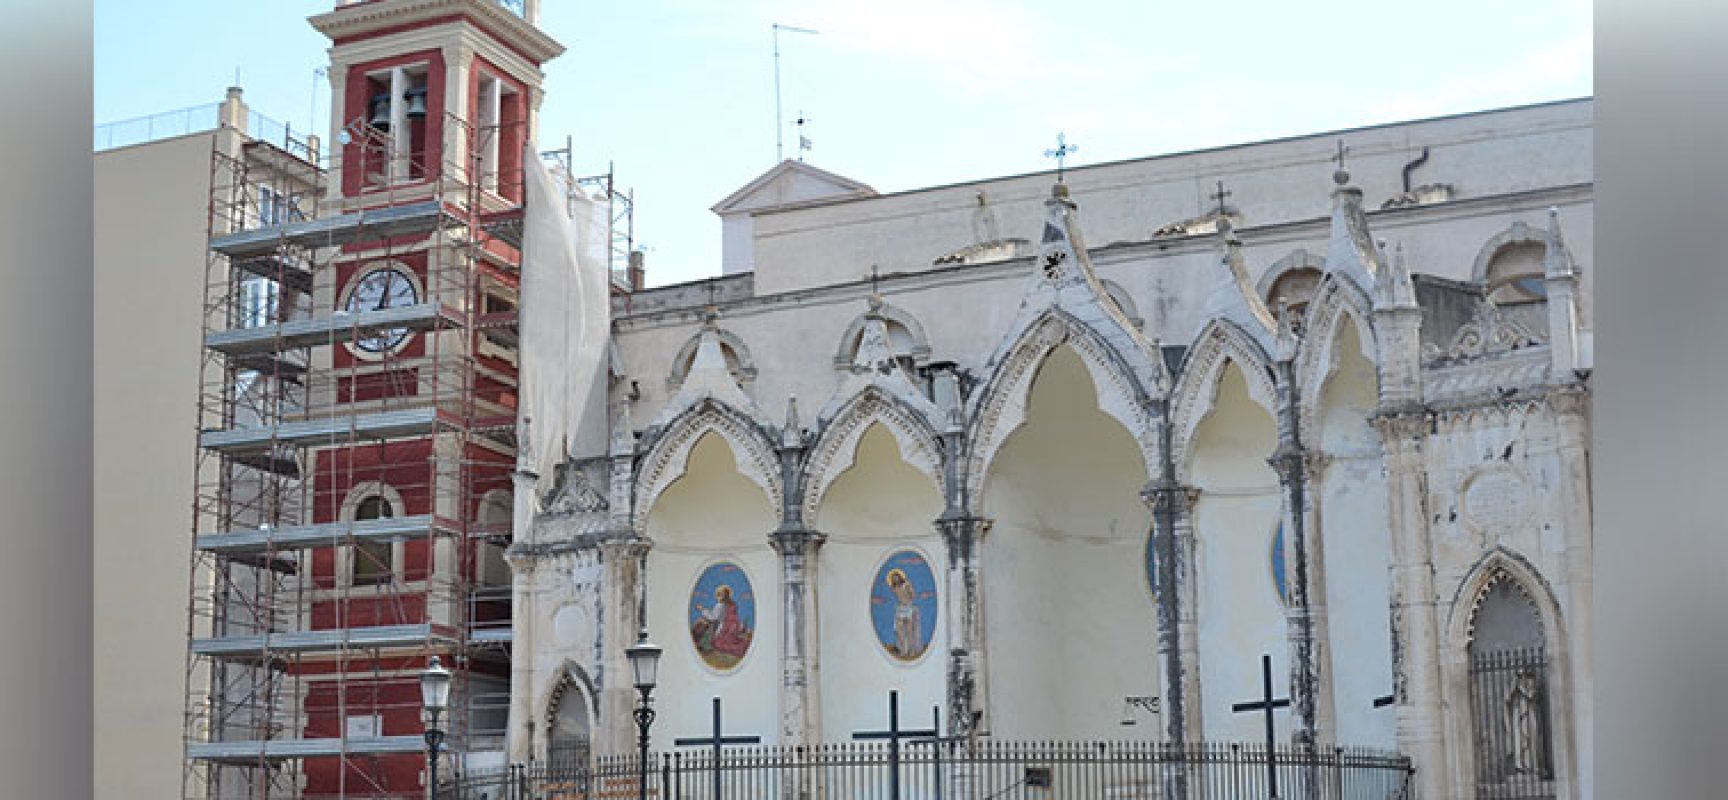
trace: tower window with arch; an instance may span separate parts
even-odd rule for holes
[[[394,543],[389,541],[368,540],[358,542],[353,546],[351,583],[357,586],[364,585],[387,584],[393,580],[395,573]],[[392,518],[396,516],[395,510],[389,500],[381,495],[374,494],[363,499],[354,507],[353,521],[361,521]]]
[[[1554,798],[1555,794],[1548,663],[1543,624],[1537,608],[1522,586],[1503,572],[1492,577],[1481,592],[1473,610],[1468,647],[1471,708],[1478,793],[1484,797]]]

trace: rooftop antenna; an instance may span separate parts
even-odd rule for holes
[[[776,139],[776,165],[783,160],[783,124],[781,94],[780,66],[780,53],[778,43],[778,34],[783,30],[791,32],[815,35],[819,33],[815,30],[773,23],[772,26],[775,87]]]

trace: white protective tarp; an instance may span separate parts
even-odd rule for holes
[[[529,158],[527,169],[523,257],[520,296],[520,373],[522,402],[518,411],[520,466],[539,475],[537,495],[543,496],[552,483],[555,467],[568,456],[583,420],[604,409],[603,369],[608,347],[610,324],[607,206],[592,201],[570,184],[568,175],[554,175],[541,159]]]

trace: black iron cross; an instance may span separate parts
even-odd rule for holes
[[[876,731],[856,732],[851,735],[854,740],[873,740],[886,739],[889,743],[890,800],[900,800],[899,754],[899,747],[901,739],[922,739],[939,737],[939,731],[935,728],[927,730],[903,730],[899,728],[898,692],[892,689],[889,694],[889,728],[885,731]]]
[[[1071,145],[1065,142],[1065,134],[1058,133],[1058,148],[1045,150],[1045,156],[1056,159],[1058,164],[1057,179],[1060,184],[1063,180],[1065,156],[1077,151],[1077,145]]]
[[[1259,711],[1264,712],[1269,798],[1277,799],[1274,718],[1274,709],[1289,707],[1290,702],[1289,698],[1274,698],[1272,690],[1272,671],[1270,654],[1262,654],[1263,695],[1261,700],[1237,703],[1231,708],[1237,713]]]
[[[712,759],[711,766],[714,800],[721,800],[721,771],[720,767],[721,749],[725,745],[759,744],[761,740],[759,736],[722,736],[721,698],[717,696],[712,699],[712,734],[708,737],[678,738],[673,741],[676,746],[694,746],[707,745],[712,747]]]
[[[1221,181],[1217,181],[1217,191],[1209,197],[1218,201],[1218,212],[1220,216],[1227,216],[1226,206],[1224,201],[1226,197],[1230,196],[1234,193],[1225,190],[1224,186]]]
[[[879,270],[878,265],[873,264],[871,270],[871,274],[870,278],[871,282],[871,293],[874,295],[879,293],[878,289],[879,279]]]
[[[1336,162],[1339,170],[1345,170],[1345,155],[1348,150],[1342,139],[1337,141],[1337,148],[1336,155],[1329,160]]]
[[[715,306],[719,288],[717,282],[711,281],[705,288],[708,295],[708,306]]]

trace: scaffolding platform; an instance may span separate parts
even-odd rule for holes
[[[408,753],[424,753],[426,745],[422,735],[404,735],[358,738],[286,739],[205,742],[187,742],[186,755],[192,760],[245,766],[263,761],[270,762],[351,754],[366,755]]]
[[[234,268],[247,274],[276,281],[286,288],[305,294],[311,293],[313,284],[312,272],[273,252],[233,262]]]
[[[339,312],[332,315],[291,321],[270,325],[213,331],[205,336],[205,347],[233,357],[257,355],[310,346],[351,342],[371,333],[388,330],[422,331],[431,329],[441,322],[453,326],[461,323],[461,315],[454,309],[442,303],[422,303],[413,305],[364,311],[356,314]]]
[[[269,449],[272,445],[332,445],[355,440],[381,440],[422,435],[432,433],[438,420],[438,410],[432,406],[398,411],[379,412],[282,423],[277,425],[211,430],[200,433],[200,447],[214,452],[237,455]]]
[[[246,259],[269,255],[285,244],[309,247],[334,247],[364,241],[381,240],[432,232],[442,226],[455,224],[460,220],[437,199],[394,206],[362,210],[324,218],[293,222],[281,225],[241,231],[211,238],[209,248],[233,259]]]
[[[416,624],[358,627],[192,639],[192,653],[212,658],[239,661],[261,661],[263,653],[270,652],[272,660],[288,654],[306,654],[349,650],[438,646],[452,647],[460,643],[440,626],[420,622]]]
[[[240,530],[197,536],[195,546],[200,550],[230,556],[261,553],[271,550],[288,550],[313,547],[331,547],[347,544],[350,536],[355,541],[378,541],[423,539],[433,535],[456,535],[457,527],[448,521],[441,521],[430,514],[360,521],[331,523],[253,530]]]

